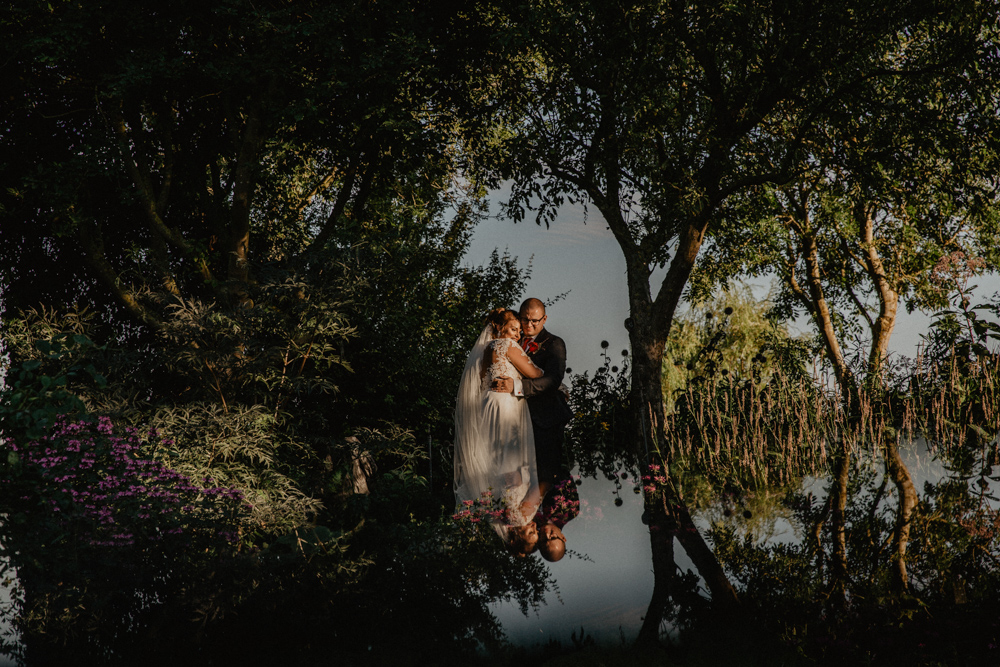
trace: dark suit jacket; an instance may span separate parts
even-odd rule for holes
[[[572,418],[572,413],[559,389],[564,377],[566,365],[566,350],[564,341],[544,329],[533,339],[539,347],[534,353],[528,353],[531,360],[544,371],[544,375],[536,379],[522,378],[522,391],[528,402],[530,415],[534,426],[542,428],[551,428],[564,425]]]

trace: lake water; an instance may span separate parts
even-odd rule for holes
[[[637,636],[653,590],[653,580],[648,529],[640,520],[643,510],[642,497],[631,491],[631,480],[624,482],[620,495],[624,502],[622,507],[614,506],[615,483],[603,478],[595,480],[585,478],[579,488],[581,504],[586,506],[578,519],[570,522],[564,530],[569,548],[586,555],[587,559],[567,555],[562,561],[548,564],[559,590],[549,594],[544,605],[524,616],[513,604],[497,604],[494,609],[512,643],[530,648],[542,646],[555,639],[565,646],[572,645],[572,634],[581,635],[581,629],[601,644],[631,643]],[[722,505],[715,505],[695,513],[695,521],[703,531],[714,521],[726,521],[740,533],[752,533],[758,540],[772,542],[798,542],[802,537],[780,511],[765,516],[758,512],[748,521],[738,511],[725,518]],[[919,440],[901,452],[919,494],[925,482],[938,483],[948,474],[945,466],[930,453],[924,441]],[[808,476],[800,488],[815,495],[821,503],[825,498],[828,480]],[[675,559],[682,571],[695,568],[675,539]],[[879,462],[875,470],[883,470]]]
[[[0,579],[0,635],[5,643],[11,642],[15,640],[16,635],[13,631],[9,620],[11,612],[11,591],[6,582]],[[0,667],[12,667],[16,664],[10,656],[0,652]]]
[[[652,592],[653,582],[648,528],[640,522],[643,509],[642,496],[633,493],[630,480],[624,483],[620,495],[624,502],[620,508],[614,505],[614,481],[588,479],[579,486],[582,514],[564,527],[568,550],[586,555],[586,560],[570,552],[561,561],[547,564],[558,585],[558,591],[548,595],[545,604],[525,617],[513,604],[495,605],[494,611],[502,622],[508,637],[513,643],[529,647],[557,640],[564,645],[571,645],[571,636],[575,631],[578,637],[582,629],[600,643],[619,643],[622,632],[629,643],[636,638]]]

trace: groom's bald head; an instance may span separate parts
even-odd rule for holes
[[[545,313],[545,307],[543,302],[536,298],[528,298],[520,305],[520,313],[523,315],[527,309],[540,309],[543,316]]]
[[[519,315],[523,332],[526,337],[533,337],[539,334],[544,327],[546,316],[544,303],[536,298],[528,298],[520,305]]]

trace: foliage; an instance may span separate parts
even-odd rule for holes
[[[913,415],[920,433],[947,452],[961,452],[965,447],[972,451],[995,446],[997,425],[1000,421],[1000,356],[990,345],[1000,331],[1000,315],[996,302],[971,305],[970,293],[974,286],[968,286],[969,268],[960,258],[953,258],[949,268],[953,273],[948,279],[958,283],[957,308],[940,312],[924,337],[927,344],[924,352],[916,361],[913,371],[905,384],[914,404]],[[959,274],[957,282],[954,273]]]
[[[684,315],[678,316],[671,331],[664,354],[663,376],[664,398],[668,414],[673,411],[676,396],[683,393],[690,383],[710,380],[718,375],[737,383],[751,380],[756,384],[767,383],[774,372],[783,372],[788,378],[805,379],[810,340],[806,337],[791,338],[786,325],[778,323],[769,316],[773,303],[768,299],[757,301],[747,286],[724,290],[709,302],[695,303]]]
[[[987,360],[1000,349],[1000,293],[994,295],[991,301],[972,306],[972,295],[977,286],[968,282],[975,276],[982,273],[987,264],[979,258],[960,251],[944,256],[934,268],[931,280],[945,288],[955,306],[938,311],[929,331],[923,337],[926,343],[924,358],[933,363],[945,362],[954,355],[961,355],[966,363],[978,360]]]
[[[829,507],[808,492],[790,493],[786,499],[800,543],[760,543],[747,536],[742,538],[733,525],[717,524],[712,533],[719,554],[745,593],[744,597],[757,618],[804,654],[823,663],[858,661],[877,663],[953,664],[968,655],[991,656],[1000,628],[996,623],[996,601],[990,593],[1000,576],[995,560],[1000,553],[1000,534],[996,530],[997,513],[984,502],[984,484],[971,484],[968,478],[949,475],[939,482],[927,482],[911,535],[908,564],[913,580],[912,594],[901,596],[892,590],[886,567],[895,520],[894,495],[887,476],[877,475],[864,462],[853,473],[847,512],[847,533],[849,537],[850,604],[846,610],[831,610],[828,597],[832,543],[826,538],[816,541],[829,517]]]
[[[107,389],[77,380],[67,386],[91,411],[137,427],[154,428],[170,437],[170,444],[159,446],[159,455],[169,457],[172,466],[194,477],[210,476],[223,484],[243,489],[258,521],[276,528],[294,526],[316,511],[318,505],[301,486],[309,463],[317,455],[309,443],[307,423],[297,424],[301,432],[288,429],[287,403],[319,402],[332,385],[331,375],[342,369],[334,345],[345,329],[335,318],[322,335],[315,332],[325,320],[292,302],[283,309],[227,309],[200,303],[178,303],[163,339],[142,339],[80,350],[77,363],[98,368],[110,381]],[[40,310],[5,319],[6,338],[13,360],[39,361],[29,342],[36,336],[66,325],[57,312]],[[85,312],[66,318],[88,334],[101,332],[92,315]],[[313,334],[314,344],[308,352],[293,345],[303,328]],[[294,375],[286,371],[308,356],[316,371]],[[281,298],[294,290],[294,285],[276,291]],[[157,353],[151,354],[148,345],[156,341]]]
[[[67,386],[72,382],[81,380],[103,388],[106,384],[105,378],[98,373],[92,363],[83,365],[74,361],[74,352],[94,348],[92,341],[81,333],[59,333],[49,339],[36,341],[35,345],[37,358],[27,360],[17,366],[6,363],[0,408],[0,430],[9,437],[42,438],[60,416],[83,414],[87,407]]]
[[[400,215],[372,220],[336,236],[352,278],[344,310],[357,332],[343,350],[356,372],[340,380],[341,390],[346,403],[341,423],[348,427],[365,426],[387,419],[443,440],[449,440],[453,419],[454,390],[465,364],[465,354],[481,331],[483,316],[493,307],[515,307],[529,276],[509,256],[495,253],[484,267],[462,267],[463,257],[469,246],[472,227],[481,217],[470,214],[449,222]]]
[[[669,453],[672,474],[683,477],[687,474],[705,475],[719,483],[754,486],[771,483],[782,484],[824,465],[828,454],[838,436],[838,425],[844,418],[833,399],[822,391],[811,379],[791,377],[777,370],[766,383],[724,377],[692,382],[676,397],[675,412],[668,417],[665,431],[669,438],[664,450]],[[750,370],[760,372],[759,364],[754,364]]]
[[[362,220],[386,200],[406,200],[412,190],[449,187],[451,160],[447,152],[449,58],[432,59],[448,47],[440,31],[450,14],[428,12],[409,2],[333,6],[314,2],[257,5],[243,0],[209,5],[188,2],[157,9],[118,1],[98,6],[27,2],[17,2],[2,23],[4,59],[13,64],[3,82],[14,100],[3,115],[3,175],[4,281],[10,289],[6,307],[20,309],[42,302],[86,301],[105,311],[155,329],[165,312],[136,298],[151,288],[209,302],[244,298],[240,291],[255,278],[247,262],[299,258],[305,249],[323,247],[334,228]]]
[[[608,352],[606,343],[602,343],[602,364],[591,379],[588,372],[571,375],[569,402],[575,414],[567,427],[566,444],[571,468],[577,468],[582,476],[596,477],[598,470],[610,478],[617,478],[621,469],[635,469],[639,462],[628,454],[633,451],[629,441],[633,432],[631,427],[633,415],[629,408],[630,383],[628,350],[621,350],[621,367],[614,363]]]
[[[6,575],[15,571],[23,602],[16,623],[30,650],[34,637],[45,636],[48,644],[67,645],[77,633],[91,633],[88,642],[94,655],[115,656],[117,646],[127,645],[129,636],[180,608],[196,610],[218,593],[209,581],[211,571],[221,562],[232,560],[246,509],[241,492],[217,486],[207,477],[198,483],[148,457],[157,435],[140,436],[134,429],[115,428],[108,418],[96,421],[56,421],[42,439],[23,442],[7,437],[3,449],[8,462],[2,485],[7,511],[2,540]]]

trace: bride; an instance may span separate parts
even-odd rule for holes
[[[538,540],[537,527],[532,520],[540,502],[533,433],[527,403],[511,394],[490,391],[491,382],[498,377],[539,378],[543,371],[535,366],[518,344],[521,332],[517,312],[507,309],[497,309],[488,314],[486,325],[470,352],[459,388],[455,416],[455,473],[454,488],[459,509],[496,494],[502,506],[492,525],[515,553],[527,554],[534,550]]]

